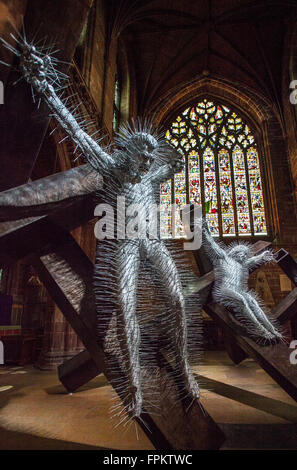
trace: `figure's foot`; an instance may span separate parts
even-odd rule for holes
[[[277,343],[283,339],[283,335],[274,328],[273,327],[274,331],[273,332],[266,330],[266,332],[262,335],[258,335],[259,339],[263,339],[263,340],[273,344]]]
[[[282,339],[282,334],[278,330],[269,317],[261,307],[257,299],[253,293],[247,293],[246,295],[248,303],[247,313],[247,321],[249,318],[254,325],[250,325],[249,328],[256,334],[258,334],[269,341],[275,342]],[[273,254],[271,252],[267,252],[267,256],[271,256]]]
[[[242,329],[243,334],[245,333],[251,338],[258,340],[266,341],[270,343],[274,343],[278,342],[282,340],[283,336],[277,329],[269,320],[267,317],[263,318],[264,312],[259,313],[255,314],[252,310],[249,310],[249,313],[243,313],[241,312],[239,316],[234,309],[230,314],[231,318],[233,317],[238,324]]]
[[[276,326],[271,323],[267,317],[267,319],[269,322],[269,328],[266,328],[269,330],[270,336],[270,341],[277,342],[283,340],[283,334],[278,330]]]
[[[269,322],[269,325],[267,325],[267,321],[263,323],[257,319],[257,321],[253,320],[251,325],[251,319],[247,317],[246,324],[243,318],[239,319],[241,320],[236,319],[244,328],[248,336],[258,342],[274,344],[277,343],[283,339],[283,335]]]
[[[258,325],[263,329],[263,337],[270,341],[276,342],[282,340],[283,336],[280,331],[278,331],[277,327],[273,324],[265,313],[265,312],[257,310],[255,313],[257,320]]]
[[[187,369],[184,373],[184,379],[185,387],[189,395],[190,396],[194,399],[199,399],[200,397],[200,391],[199,386],[196,380],[191,371]]]
[[[130,403],[127,408],[127,411],[132,418],[139,418],[142,412],[142,408],[143,400],[142,393],[140,387],[132,386],[131,386],[129,391],[129,395],[128,399],[130,399]]]

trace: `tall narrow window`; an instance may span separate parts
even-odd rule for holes
[[[179,208],[186,203],[208,205],[210,209],[206,215],[211,233],[215,236],[232,237],[267,235],[266,220],[259,159],[259,149],[254,136],[246,122],[235,112],[229,107],[205,99],[195,105],[184,110],[174,121],[166,133],[167,140],[176,147],[185,163],[185,169],[161,186],[161,234],[165,237],[174,232],[176,236],[183,237],[183,231],[180,219],[173,220],[170,208],[170,203],[175,203]]]

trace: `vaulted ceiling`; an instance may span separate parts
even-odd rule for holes
[[[152,0],[120,1],[111,1],[110,17],[113,22],[113,31],[122,36],[126,43],[135,67],[138,108],[140,113],[149,107],[161,96],[169,90],[177,86],[190,81],[204,74],[231,81],[235,84],[262,91],[276,106],[281,107],[281,94],[285,38],[288,25],[296,16],[297,0],[270,1],[252,0]]]

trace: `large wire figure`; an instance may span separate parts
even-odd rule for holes
[[[206,220],[204,218],[203,225],[203,233],[205,241],[205,245],[214,266],[215,280],[214,286],[212,294],[215,301],[227,307],[231,308],[237,318],[247,330],[249,334],[259,341],[264,340],[273,341],[281,339],[282,335],[268,318],[264,312],[255,293],[248,289],[248,279],[250,270],[259,266],[264,263],[274,261],[273,252],[266,250],[257,256],[252,256],[251,248],[248,244],[242,243],[231,244],[230,247],[225,247],[215,242],[208,229]]]
[[[116,139],[117,150],[111,153],[104,150],[97,141],[90,137],[57,94],[57,90],[66,76],[57,71],[57,60],[50,54],[42,52],[25,40],[15,38],[19,45],[19,51],[2,40],[9,49],[20,58],[20,68],[24,78],[40,96],[45,99],[55,118],[94,169],[112,181],[112,191],[109,191],[111,201],[115,202],[117,194],[126,198],[126,204],[138,203],[147,213],[152,204],[158,203],[159,185],[182,169],[180,155],[158,135],[154,133],[151,125],[146,122],[142,125],[138,123],[131,127],[127,126],[121,129]],[[148,235],[144,239],[120,240],[117,245],[117,252],[114,258],[118,305],[118,316],[117,321],[120,333],[120,344],[126,380],[126,393],[128,397],[129,406],[127,406],[130,416],[140,417],[143,407],[143,398],[141,384],[141,370],[139,349],[140,343],[140,329],[136,313],[137,301],[137,284],[140,260],[148,260],[158,274],[170,305],[173,321],[169,332],[175,351],[177,367],[187,394],[193,399],[199,398],[199,388],[189,366],[187,347],[187,326],[184,299],[179,275],[175,264],[164,243],[157,237],[150,239]],[[95,293],[100,290],[101,277],[97,276],[102,268],[97,262],[95,268]],[[98,311],[102,307],[98,293]],[[97,250],[98,259],[100,255],[100,246]]]

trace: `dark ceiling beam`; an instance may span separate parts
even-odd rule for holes
[[[239,19],[238,17],[246,14],[248,19],[252,22],[256,19],[258,20],[259,13],[262,11],[271,15],[271,8],[276,7],[282,10],[286,7],[296,7],[296,1],[270,1],[264,0],[260,1],[256,0],[245,5],[240,4],[240,5],[228,11],[221,14],[216,17],[216,25],[224,23],[230,19],[235,18],[237,23]],[[245,19],[242,20],[246,21]]]
[[[181,10],[167,9],[158,9],[154,10],[143,10],[142,12],[138,12],[134,15],[134,19],[135,21],[139,21],[150,17],[154,17],[155,16],[159,18],[163,16],[166,18],[170,17],[175,19],[177,18],[182,19],[186,19],[193,23],[197,24],[202,24],[203,20],[192,13],[190,14],[185,12]]]
[[[142,28],[139,30],[134,30],[133,32],[129,31],[124,32],[123,35],[127,38],[131,40],[132,39],[136,37],[134,36],[141,36],[160,33],[165,33],[180,32],[184,31],[186,32],[197,31],[202,25],[201,23],[194,25],[196,24],[190,25],[177,25],[173,26],[159,25],[157,27],[157,22],[153,29],[146,28],[148,29]]]
[[[142,89],[142,93],[140,94],[141,98],[139,108],[142,109],[145,102],[149,85],[150,80],[157,60],[158,56],[161,56],[162,50],[166,41],[165,40],[161,40],[160,43],[160,48],[155,48],[154,54],[154,58],[151,63],[149,69],[147,71],[145,80],[144,85]],[[164,37],[162,34],[161,39],[164,39],[162,38],[166,39]]]
[[[274,77],[272,71],[270,62],[267,56],[266,50],[265,50],[262,39],[259,33],[259,28],[254,24],[253,30],[259,50],[261,54],[266,71],[269,80],[271,85],[272,90],[270,90],[270,95],[272,99],[275,103],[279,113],[280,118],[282,121],[282,125],[284,125],[284,119],[283,112],[281,104],[281,98],[278,93]]]
[[[200,24],[201,19],[191,14],[186,13],[181,10],[167,9],[155,9],[149,10],[147,8],[151,1],[143,2],[145,1],[111,0],[107,5],[109,21],[109,32],[114,36],[118,36],[121,34],[126,34],[127,30],[133,25],[138,23],[139,24],[143,21],[153,17],[163,17],[167,20],[170,16],[175,19],[186,19],[192,23],[196,23]]]
[[[197,35],[197,31],[195,34],[190,37],[190,39],[177,50],[175,55],[170,61],[170,67],[167,68],[165,76],[163,76],[163,80],[155,85],[152,89],[146,103],[142,99],[142,106],[143,106],[142,110],[144,110],[144,105],[148,106],[155,94],[156,94],[157,90],[161,88],[165,82],[169,80],[168,77],[172,77],[175,73],[176,69],[176,63],[179,58],[180,58],[182,51],[186,49],[186,48],[194,39]],[[198,35],[199,35],[203,32],[199,30]]]
[[[242,72],[246,76],[254,81],[254,77],[242,66],[235,60],[232,60],[230,57],[220,53],[217,51],[212,50],[211,53],[211,55],[220,59],[231,65],[236,69],[236,68]]]
[[[232,60],[228,57],[218,52],[211,49],[209,50],[207,47],[203,49],[197,54],[197,52],[193,55],[185,62],[178,68],[175,69],[169,76],[167,73],[163,80],[158,83],[155,87],[150,97],[146,103],[146,107],[150,107],[154,98],[158,91],[162,89],[166,82],[170,81],[171,78],[175,75],[177,76],[179,72],[189,64],[199,57],[205,53],[205,54],[209,53],[209,57],[211,56],[216,57],[224,61],[228,64],[232,65],[232,67],[239,69],[242,73],[250,78],[252,78],[243,67],[236,62]],[[202,72],[202,69],[199,73],[197,70],[197,75]],[[189,79],[195,77],[190,77]]]
[[[179,68],[175,68],[171,73],[167,71],[168,72],[165,76],[162,81],[158,82],[155,86],[146,103],[146,107],[150,107],[155,96],[160,89],[161,91],[163,86],[164,87],[166,83],[170,81],[182,68],[184,68],[191,62],[195,59],[197,59],[204,54],[206,55],[208,51],[208,47],[204,47],[199,53],[197,53],[188,60],[182,64]],[[202,71],[197,71],[197,75],[203,71],[201,70]],[[195,77],[190,77],[193,78]]]
[[[275,20],[276,21],[281,21],[279,20],[286,17],[286,15],[285,14],[281,15],[281,13],[274,15],[273,15],[269,12],[264,16],[260,16],[243,19],[235,19],[229,20],[222,22],[216,22],[217,27],[228,26],[238,26],[242,24],[251,25],[258,23],[264,24],[266,20],[267,21]]]
[[[254,79],[263,90],[264,88],[266,92],[269,91],[265,82],[258,73],[255,67],[252,66],[250,60],[238,47],[234,45],[232,41],[219,31],[215,30],[214,32],[218,37],[222,41],[226,43],[243,61],[250,76],[255,78]]]
[[[209,34],[209,26],[206,22],[203,27],[198,30],[195,30],[194,35],[191,36],[186,43],[183,44],[176,52],[174,56],[170,61],[170,66],[166,70],[166,74],[162,81],[162,86],[167,81],[175,74],[176,70],[176,63],[181,56],[184,50],[195,40],[197,41],[199,36],[205,33]],[[151,92],[146,104],[150,103],[152,99],[156,93],[161,87],[159,81],[154,87]],[[206,49],[205,47],[201,53],[195,54],[198,58],[205,50],[206,54],[206,58],[208,57],[209,49],[209,42]],[[140,108],[143,112],[144,108],[144,102],[142,99],[142,108]],[[207,62],[208,58],[206,61]]]
[[[131,30],[127,29],[123,32],[123,36],[128,39],[132,40],[136,37],[151,35],[162,33],[167,33],[196,31],[202,27],[208,26],[209,22],[207,21],[200,21],[199,23],[175,25],[170,26],[159,24],[159,26],[156,22],[154,28],[145,27],[144,28],[141,21],[141,26],[138,24],[139,30],[135,29]],[[251,17],[243,19],[235,19],[223,21],[219,21],[216,19],[213,20],[213,25],[218,27],[223,26],[237,26],[242,24],[246,24],[250,25],[259,21],[272,20],[280,20],[280,14],[276,15],[273,15],[268,12],[265,16],[261,18]]]
[[[30,177],[49,122],[48,111],[45,103],[41,103],[40,110],[33,102],[30,88],[24,81],[13,87],[13,82],[20,77],[19,73],[11,71],[5,89],[5,100],[4,105],[0,106],[0,133],[1,137],[0,156],[0,192],[27,182]],[[41,8],[40,0],[29,0],[24,22],[27,38],[32,38],[38,31],[38,39],[44,39],[50,42],[55,41],[59,50],[59,58],[69,62],[72,58],[91,5],[93,0],[43,0]],[[65,71],[65,66],[61,65],[61,69]]]
[[[194,30],[199,27],[204,26],[211,21],[216,25],[235,25],[243,23],[252,23],[261,20],[261,14],[265,16],[263,20],[268,19],[279,19],[281,12],[289,8],[293,8],[297,6],[295,1],[260,1],[254,1],[245,6],[241,5],[221,14],[216,17],[212,14],[211,7],[211,1],[208,1],[208,18],[206,19],[197,17],[197,16],[183,12],[179,10],[169,10],[162,9],[150,10],[146,10],[145,7],[141,10],[135,10],[131,16],[130,26],[134,24],[139,23],[150,17],[167,18],[169,17],[183,19],[191,22],[188,24],[183,24],[167,26],[168,25],[161,25],[151,30],[140,27],[140,30],[126,31],[122,31],[126,36],[139,36],[149,34],[154,34],[162,32],[173,32]],[[239,17],[246,14],[246,18]],[[276,14],[275,9],[279,10]]]
[[[197,33],[199,36],[204,32],[201,28],[198,32],[197,29],[192,36],[189,38],[187,42],[182,45],[176,52],[174,56],[170,61],[170,67],[167,68],[167,78],[170,73],[171,69],[174,72],[177,60],[179,59],[183,51],[192,43],[195,37],[197,41]],[[144,92],[140,101],[140,105],[139,108],[140,110],[144,110],[146,99],[154,94],[154,88],[152,91],[148,96],[147,92],[149,84],[148,78],[147,76]],[[156,53],[156,58],[161,55],[159,50],[157,50]],[[151,65],[150,71],[151,72],[152,72],[153,67],[156,63],[152,64]],[[159,89],[159,87],[158,83],[155,88]],[[149,76],[150,78],[151,74],[152,73],[150,73]],[[165,41],[163,43],[165,46]]]

